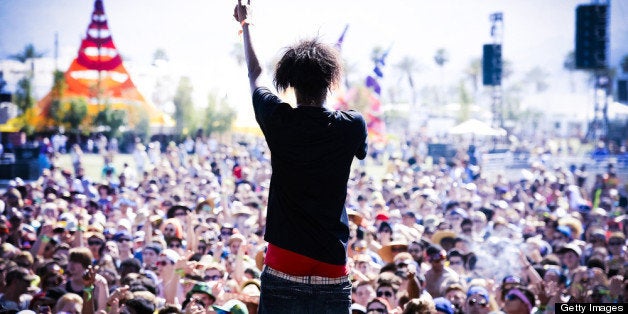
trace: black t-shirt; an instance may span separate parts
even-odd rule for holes
[[[323,107],[301,107],[293,108],[288,104],[283,102],[265,87],[255,89],[253,96],[253,103],[256,119],[261,128],[271,152],[272,175],[270,185],[265,240],[277,246],[322,262],[343,266],[346,262],[346,249],[349,233],[347,213],[344,206],[349,175],[353,158],[364,159],[367,152],[367,133],[365,120],[360,113],[353,111],[331,111]]]

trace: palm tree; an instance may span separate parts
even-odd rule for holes
[[[161,48],[159,48],[153,53],[153,57],[152,64],[154,65],[160,60],[165,61],[169,61],[169,58],[165,50]]]
[[[240,66],[244,63],[245,59],[243,44],[241,42],[237,42],[233,44],[230,54],[236,61],[239,66]]]
[[[25,63],[30,60],[30,73],[18,82],[18,90],[14,98],[14,101],[23,114],[34,105],[35,101],[32,95],[33,89],[32,84],[32,80],[34,76],[34,59],[42,57],[44,54],[36,50],[33,44],[29,44],[24,47],[23,51],[9,57],[13,59]]]
[[[533,85],[536,93],[540,93],[546,90],[549,86],[547,82],[548,73],[544,71],[544,70],[537,66],[531,70],[526,73],[525,78],[527,82]]]
[[[449,61],[449,55],[445,48],[439,48],[436,52],[434,56],[434,60],[437,65],[441,68],[443,68],[445,64]]]
[[[34,69],[34,59],[43,57],[44,53],[36,50],[33,44],[27,44],[24,48],[22,52],[9,56],[13,59],[22,62],[20,63],[25,63],[30,60],[30,71],[29,78],[33,77],[35,72]]]
[[[474,94],[477,93],[482,72],[482,62],[481,58],[475,58],[470,61],[470,62],[468,66],[464,71],[471,84]]]
[[[443,70],[445,65],[449,60],[449,55],[445,48],[438,48],[434,56],[434,60],[437,65],[440,69],[441,75],[441,88],[440,103],[443,104],[445,103],[444,82],[444,74]]]
[[[569,78],[570,88],[572,92],[575,92],[575,84],[574,80],[573,75],[576,69],[575,55],[574,51],[570,51],[565,57],[564,61],[563,62],[563,68],[567,71],[569,72]]]
[[[416,105],[416,92],[415,88],[413,75],[420,71],[420,67],[417,62],[413,57],[408,56],[404,56],[399,63],[395,64],[395,68],[402,73],[402,77],[405,77],[410,88],[411,94],[411,105],[413,109]]]
[[[383,47],[379,46],[375,46],[371,51],[370,57],[371,61],[373,61],[374,64],[377,64],[379,59],[381,59],[383,54],[384,54],[384,50]]]

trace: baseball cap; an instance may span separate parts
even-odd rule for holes
[[[247,308],[245,304],[241,301],[232,299],[228,301],[222,305],[219,306],[215,305],[213,307],[215,311],[219,314],[247,314],[249,313]]]
[[[583,255],[582,254],[582,251],[580,247],[577,244],[573,243],[568,243],[564,245],[563,245],[561,249],[557,252],[559,253],[563,253],[569,250],[573,251],[574,252],[579,256]]]
[[[5,281],[7,285],[8,285],[17,279],[21,279],[25,281],[30,282],[38,278],[37,277],[37,276],[29,272],[28,269],[21,267],[17,267],[12,269],[6,274]]]
[[[479,295],[483,297],[484,297],[487,302],[489,301],[489,294],[487,289],[483,287],[479,286],[471,286],[467,291],[467,297],[469,297],[473,295]]]
[[[434,299],[434,301],[436,310],[441,313],[452,314],[454,314],[454,307],[452,303],[447,299],[443,297],[438,297]]]

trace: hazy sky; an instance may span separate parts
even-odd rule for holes
[[[343,47],[343,56],[354,67],[353,80],[363,77],[373,68],[368,58],[374,46],[393,47],[387,64],[394,64],[405,56],[413,56],[422,66],[422,74],[416,78],[419,84],[427,84],[441,78],[432,59],[436,50],[443,47],[450,53],[450,62],[445,66],[444,79],[458,79],[471,59],[481,57],[482,45],[490,42],[490,13],[503,12],[504,20],[503,53],[505,59],[511,61],[515,71],[520,75],[538,65],[558,80],[563,81],[562,63],[566,54],[574,49],[575,9],[577,5],[590,3],[582,0],[353,0],[253,0],[254,38],[262,64],[270,64],[281,48],[301,38],[317,36],[328,42],[335,42],[346,24],[350,25]],[[242,68],[237,66],[230,52],[240,39],[237,33],[239,26],[232,18],[234,0],[105,0],[104,5],[115,44],[128,63],[149,65],[156,49],[164,48],[177,71],[198,78],[199,89],[223,88],[227,82],[241,85],[245,93],[248,87]],[[61,64],[67,64],[75,56],[90,19],[94,0],[0,0],[0,59],[21,51],[26,44],[31,43],[52,58],[54,50],[54,34],[58,32]],[[628,52],[628,1],[616,0],[611,2],[611,64],[617,65],[619,58]],[[554,88],[565,83],[550,83]],[[384,70],[390,76],[393,70]]]

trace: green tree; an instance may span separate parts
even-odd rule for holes
[[[20,114],[23,115],[31,108],[35,105],[35,100],[32,95],[32,85],[31,78],[27,77],[23,77],[25,78],[20,79],[17,84],[17,88],[13,96],[12,101],[18,108],[20,110]]]
[[[60,71],[55,70],[53,74],[53,86],[51,92],[52,100],[47,115],[52,121],[55,127],[61,126],[63,117],[62,108],[62,101],[67,85],[65,81],[64,73]]]
[[[144,143],[148,142],[151,136],[150,122],[148,116],[146,115],[142,115],[138,123],[135,128],[135,132],[137,136],[141,138],[142,142]]]
[[[105,135],[109,138],[120,137],[120,128],[128,123],[127,118],[127,112],[123,110],[114,110],[110,104],[106,104],[103,110],[99,111],[95,118],[94,116],[93,125],[101,127],[105,127]]]
[[[80,142],[81,127],[87,115],[87,109],[88,105],[85,99],[80,98],[78,99],[72,99],[68,105],[68,107],[64,114],[63,122],[69,125],[70,132],[75,134],[77,138],[77,142]]]
[[[12,101],[18,108],[22,117],[22,123],[25,127],[24,130],[29,134],[33,132],[34,130],[33,126],[26,123],[28,120],[27,116],[33,115],[27,111],[34,106],[35,100],[32,95],[33,90],[32,83],[35,71],[34,66],[34,59],[42,57],[44,54],[36,50],[33,44],[27,44],[24,48],[22,52],[10,56],[10,58],[25,64],[28,60],[30,63],[30,72],[18,82],[16,92],[14,93]]]
[[[231,129],[237,115],[236,111],[232,108],[229,105],[225,98],[219,99],[214,93],[210,93],[208,100],[208,105],[205,111],[203,126],[205,130],[205,134],[209,135],[213,133],[223,133]]]
[[[191,132],[191,131],[196,129],[196,118],[197,116],[194,107],[192,96],[193,88],[190,79],[187,77],[182,77],[180,80],[173,100],[175,107],[174,119],[176,123],[175,133],[183,138]]]

